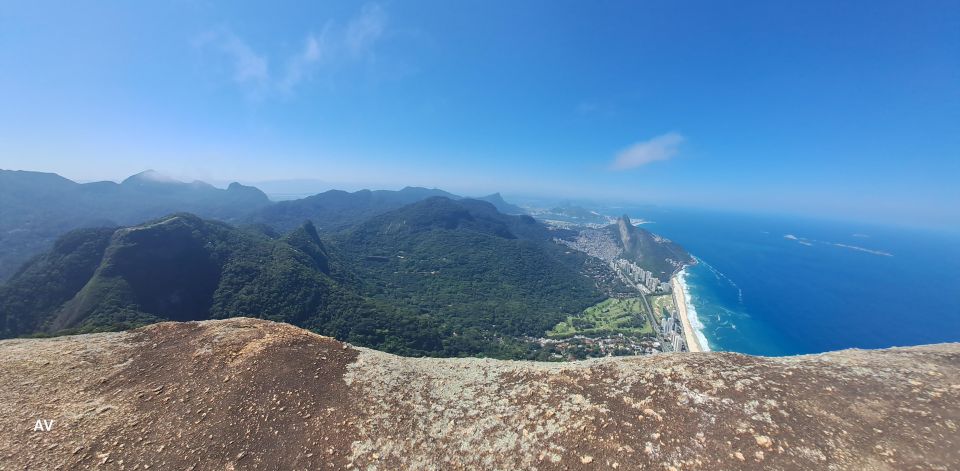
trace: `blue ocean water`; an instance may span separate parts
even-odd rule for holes
[[[794,218],[757,216],[716,212],[654,208],[614,208],[607,211],[652,221],[642,227],[678,242],[701,261],[686,271],[691,299],[711,349],[765,355],[813,353],[848,348],[878,348],[960,340],[960,235]]]

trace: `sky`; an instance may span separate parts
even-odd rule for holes
[[[334,188],[433,186],[465,194],[549,196],[807,215],[960,230],[960,1],[819,1],[695,2],[682,0],[606,2],[539,1],[231,2],[174,0],[167,2],[5,2],[0,11],[0,168],[55,172],[74,180],[118,180],[147,168],[183,179],[217,182],[321,181]]]

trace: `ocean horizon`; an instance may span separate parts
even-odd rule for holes
[[[686,292],[688,313],[700,341],[710,350],[773,356],[815,353],[851,348],[879,348],[960,341],[960,298],[956,294],[960,285],[960,236],[908,229],[776,216],[757,216],[720,212],[655,208],[622,208],[618,210],[646,222],[640,226],[683,245],[697,260],[678,276]]]

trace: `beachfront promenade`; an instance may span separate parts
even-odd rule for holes
[[[702,351],[691,324],[688,316],[684,290],[677,275],[671,278],[673,299],[680,317],[683,332],[688,351],[693,352],[698,352]]]

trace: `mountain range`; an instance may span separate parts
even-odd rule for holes
[[[49,248],[57,237],[72,229],[137,224],[172,213],[183,212],[240,225],[264,225],[280,232],[292,231],[307,220],[313,221],[320,232],[336,232],[363,221],[370,217],[434,196],[458,199],[462,197],[442,190],[410,187],[398,191],[384,190],[362,190],[354,192],[332,190],[297,200],[273,202],[259,189],[233,182],[224,190],[200,181],[183,182],[150,170],[131,176],[120,183],[107,181],[87,183],[77,183],[55,174],[25,171],[0,170],[0,282],[9,277],[28,259]],[[489,202],[506,214],[525,214],[524,210],[503,200],[499,193],[477,198]]]
[[[107,181],[80,184],[52,173],[0,170],[0,281],[9,277],[28,259],[52,246],[57,237],[70,230],[85,227],[97,227],[136,224],[174,212],[189,212],[202,216],[231,222],[254,210],[271,204],[267,196],[255,188],[232,182],[227,189],[219,189],[202,182],[180,182],[151,171],[146,171],[130,177],[119,183]]]
[[[528,339],[541,337],[558,323],[609,297],[628,291],[605,262],[556,242],[577,237],[577,229],[550,226],[528,215],[505,214],[499,210],[523,212],[496,194],[480,199],[463,198],[440,190],[409,187],[399,191],[330,191],[299,200],[271,204],[258,190],[235,183],[223,191],[199,182],[183,183],[146,171],[117,184],[77,184],[49,174],[5,174],[19,183],[18,199],[0,203],[23,220],[48,220],[44,230],[73,225],[97,225],[72,230],[55,239],[49,249],[30,258],[0,287],[0,337],[122,330],[156,322],[202,320],[246,316],[286,322],[354,343],[404,355],[460,356],[483,355],[505,358],[544,358],[543,346]],[[625,251],[652,261],[672,251],[634,229],[624,241]],[[115,223],[171,208],[176,212],[123,226]],[[23,194],[45,195],[42,204],[29,205]],[[33,225],[11,226],[16,230],[37,232]],[[210,219],[190,211],[220,215],[222,220]],[[100,201],[75,195],[106,194]],[[74,195],[72,211],[62,208]],[[4,242],[16,247],[16,238]]]
[[[197,320],[252,316],[290,323],[352,342],[402,354],[455,356],[480,354],[504,357],[537,356],[535,345],[517,339],[540,336],[561,320],[603,299],[612,288],[582,274],[587,270],[605,269],[598,261],[553,242],[552,238],[565,230],[552,229],[527,216],[506,216],[484,201],[433,197],[372,218],[323,242],[311,221],[283,235],[258,230],[259,226],[237,227],[182,212],[134,226],[73,230],[57,240],[52,250],[32,259],[0,288],[0,336],[76,333],[123,329],[166,320]]]

